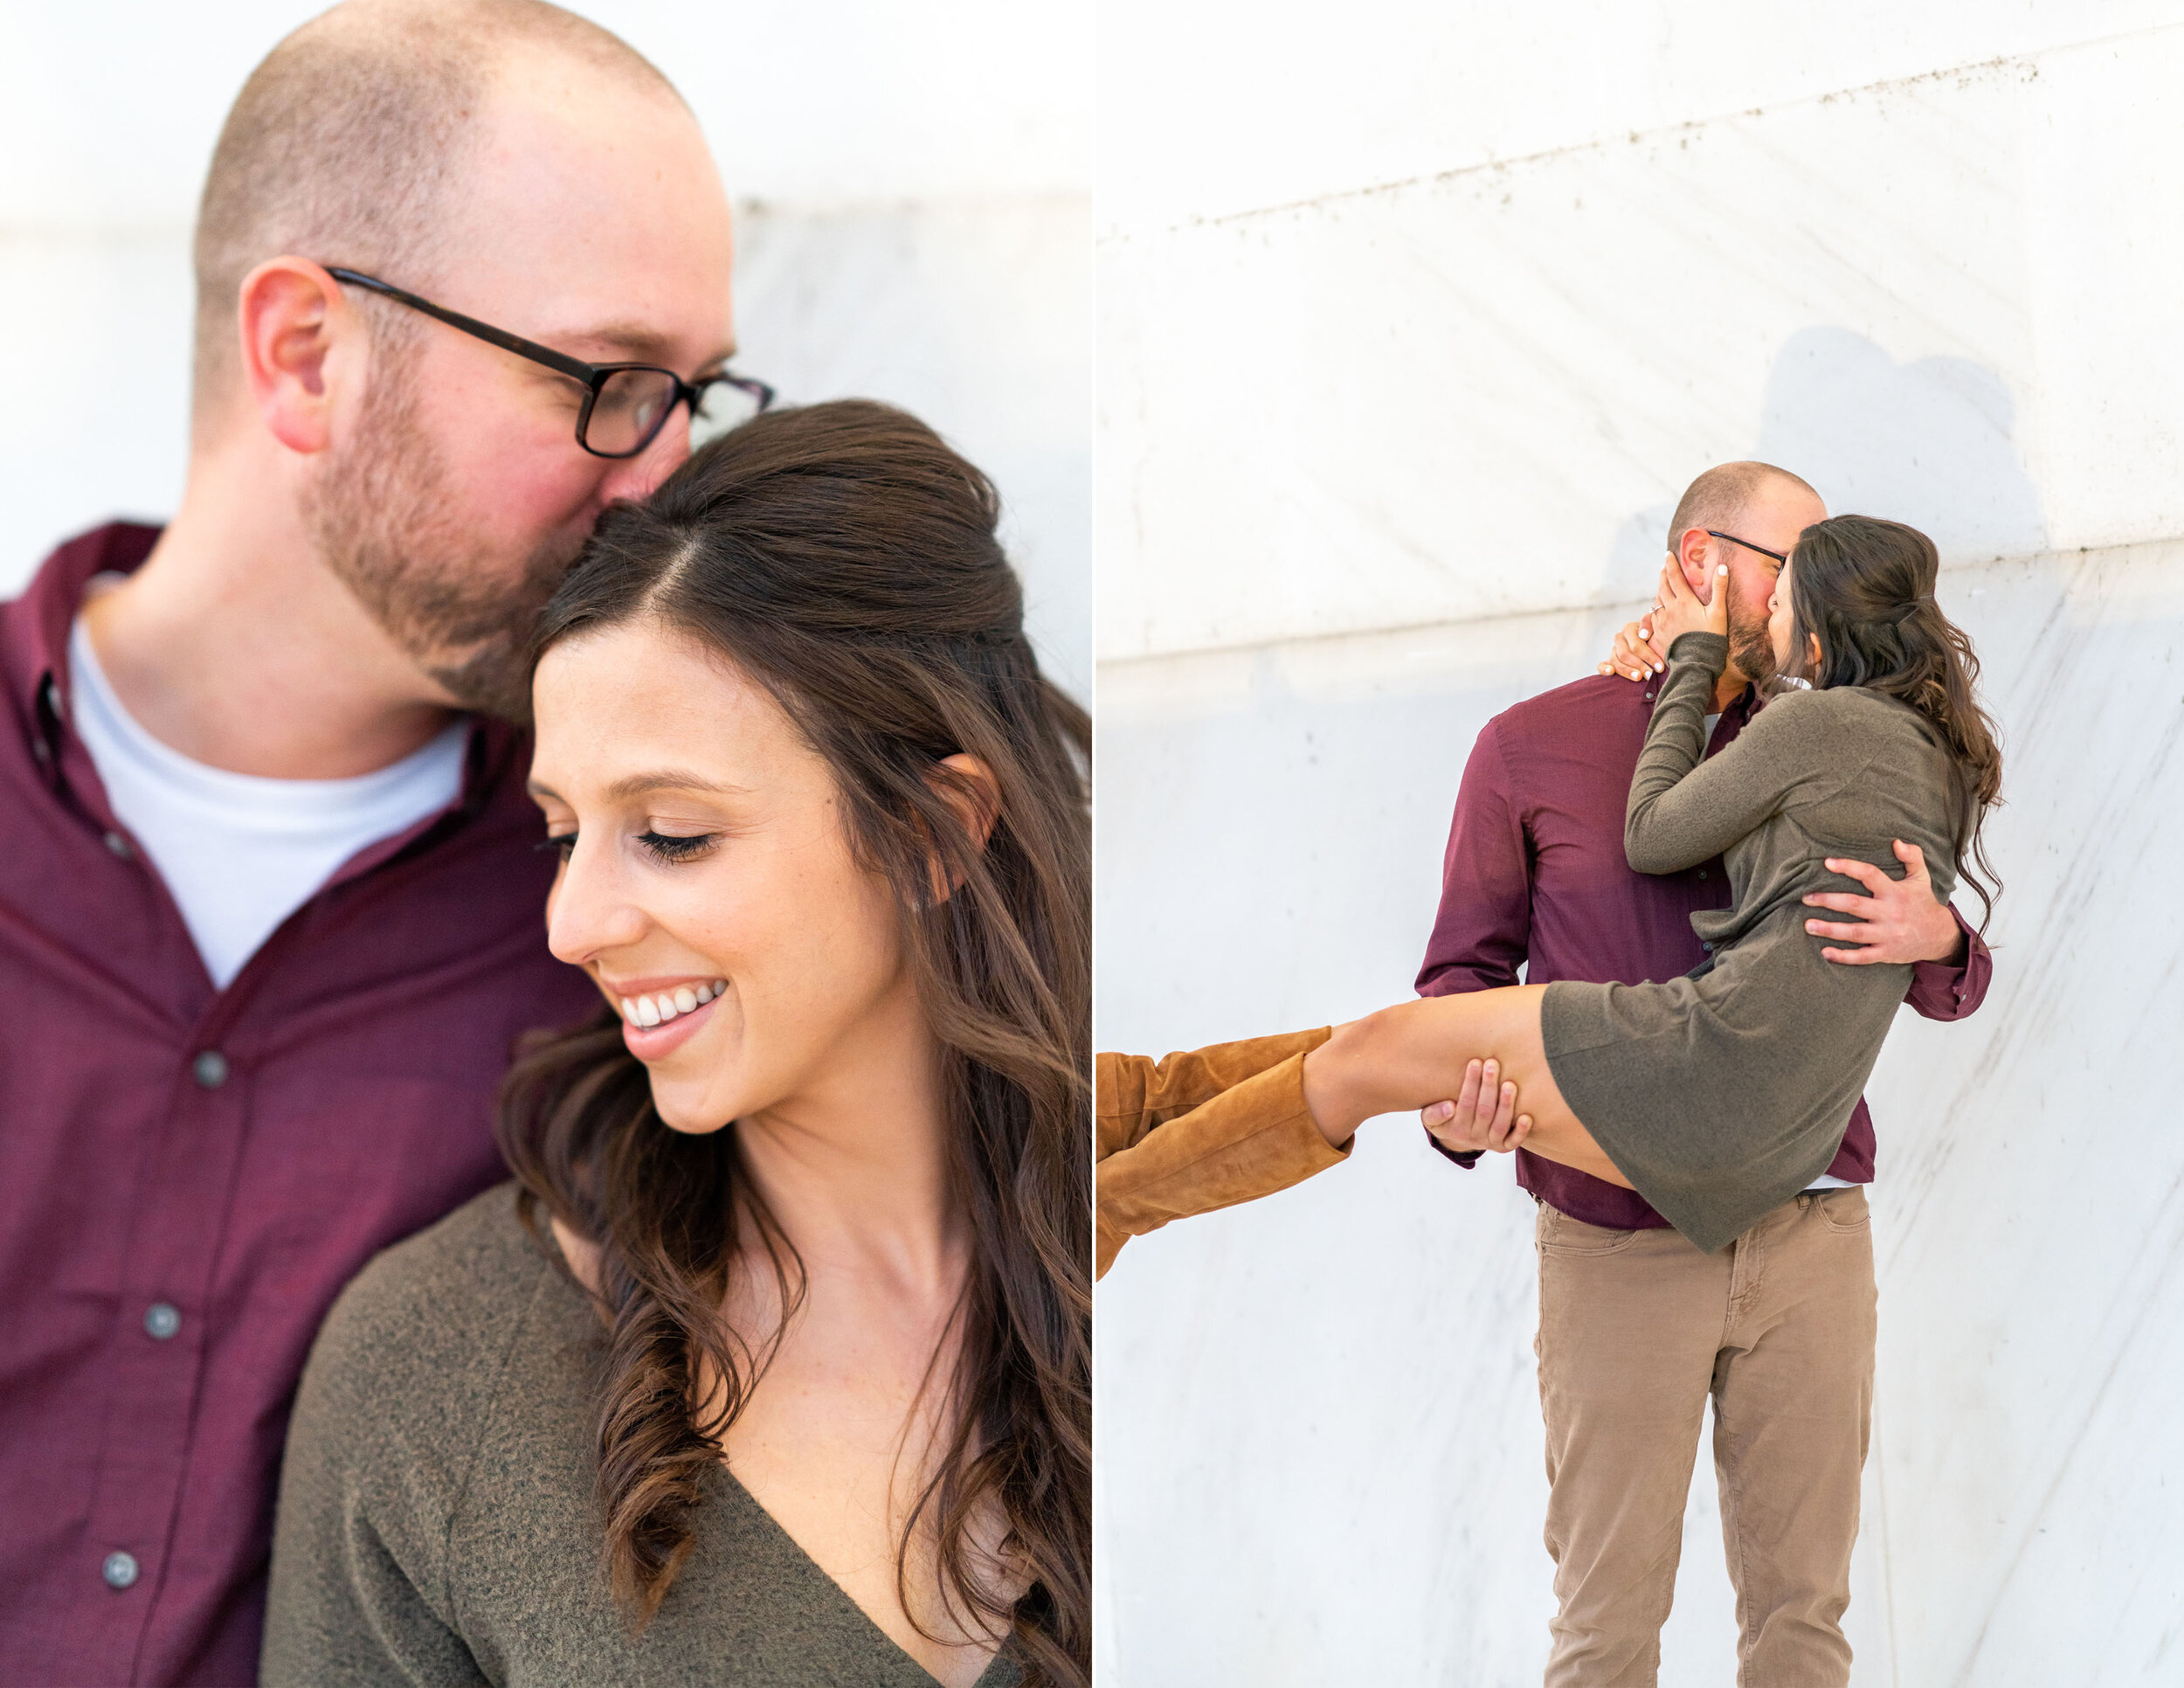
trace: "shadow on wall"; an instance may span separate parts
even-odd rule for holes
[[[1816,326],[1794,334],[1776,358],[1766,382],[1753,457],[1789,469],[1814,483],[1834,513],[1863,513],[1909,522],[1934,538],[1945,566],[2035,555],[2048,548],[2036,488],[2019,460],[2013,436],[2016,403],[1999,376],[1971,360],[1939,356],[1899,363],[1875,342],[1849,330]],[[1635,514],[1617,533],[1604,584],[1613,602],[1635,602],[1650,592],[1660,568],[1672,502]]]

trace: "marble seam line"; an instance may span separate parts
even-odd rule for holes
[[[2103,37],[2051,44],[2025,53],[2001,55],[1922,73],[1790,98],[1771,105],[1732,108],[1612,137],[1596,137],[1505,158],[1491,158],[1448,169],[1328,191],[1289,201],[1163,224],[1143,232],[1119,230],[1098,237],[1097,245],[1107,246],[1193,230],[1221,228],[1297,211],[1328,208],[1366,198],[1453,182],[1486,172],[1503,171],[1628,145],[1641,144],[1741,119],[1748,120],[1806,107],[1907,90],[1924,85],[2022,67],[2037,76],[2039,59],[2174,31],[2181,25],[2164,23]]]

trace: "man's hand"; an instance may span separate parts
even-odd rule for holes
[[[1830,871],[1853,878],[1867,887],[1869,896],[1834,892],[1807,895],[1805,904],[1856,917],[1848,921],[1807,920],[1807,933],[1856,948],[1822,947],[1823,958],[1847,965],[1912,964],[1959,960],[1965,944],[1963,932],[1948,905],[1936,899],[1920,847],[1898,840],[1894,842],[1895,854],[1906,868],[1905,878],[1897,881],[1872,864],[1853,859],[1828,858],[1825,864]]]
[[[1664,670],[1666,655],[1651,644],[1650,614],[1647,619],[1627,624],[1616,633],[1610,659],[1596,665],[1596,673],[1604,675],[1613,673],[1637,681]]]
[[[1435,1103],[1421,1111],[1420,1119],[1431,1137],[1443,1149],[1458,1153],[1487,1151],[1507,1152],[1519,1147],[1533,1124],[1530,1116],[1514,1116],[1518,1088],[1512,1083],[1497,1083],[1498,1062],[1475,1059],[1469,1062],[1457,1100]]]

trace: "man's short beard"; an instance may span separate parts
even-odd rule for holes
[[[571,564],[581,542],[559,537],[540,543],[511,577],[507,559],[489,554],[460,524],[440,466],[415,423],[414,397],[403,348],[389,347],[381,374],[366,396],[354,442],[340,460],[328,463],[306,495],[303,521],[320,556],[387,634],[461,706],[522,724],[529,721],[529,640],[536,616]]]
[[[1776,665],[1768,617],[1763,613],[1754,620],[1738,595],[1731,590],[1728,608],[1730,656],[1735,667],[1755,686],[1764,688],[1774,674]]]

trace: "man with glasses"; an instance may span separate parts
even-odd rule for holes
[[[1739,1682],[1846,1684],[1851,1654],[1842,1632],[1870,1414],[1876,1294],[1863,1186],[1875,1176],[1874,1129],[1862,1101],[1823,1179],[1717,1255],[1701,1255],[1634,1193],[1518,1149],[1517,1180],[1539,1201],[1538,1359],[1550,1488],[1545,1539],[1557,1569],[1549,1688],[1621,1688],[1655,1681],[1697,1440],[1710,1396],[1724,1529],[1741,1633]],[[1635,983],[1686,973],[1705,958],[1688,917],[1728,905],[1731,892],[1719,859],[1673,875],[1641,876],[1626,865],[1625,805],[1664,660],[1640,623],[1619,641],[1615,668],[1517,704],[1481,731],[1463,775],[1444,861],[1444,893],[1416,988],[1427,996],[1555,979]],[[1707,723],[1710,756],[1737,737],[1773,666],[1766,619],[1776,575],[1802,529],[1828,515],[1814,490],[1787,470],[1742,461],[1708,470],[1683,494],[1669,528],[1669,563],[1704,601],[1725,565],[1731,656]],[[1840,965],[1911,964],[1916,974],[1906,1000],[1926,1018],[1953,1020],[1977,1009],[1990,975],[1987,950],[1934,895],[1918,850],[1901,844],[1902,880],[1856,861],[1829,861],[1869,893],[1821,895],[1807,928]],[[1493,1142],[1428,1117],[1436,1148],[1467,1167]]]
[[[274,1485],[290,1395],[320,1316],[363,1261],[503,1176],[488,1128],[493,1092],[517,1034],[598,1007],[587,982],[548,956],[543,916],[554,867],[524,785],[529,624],[607,502],[646,494],[710,431],[764,407],[764,384],[732,373],[728,204],[696,122],[660,74],[613,36],[536,0],[356,0],[292,34],[255,72],[230,114],[208,175],[195,247],[199,297],[190,460],[181,508],[163,531],[117,523],[62,545],[0,620],[0,1682],[245,1684],[254,1678]]]

